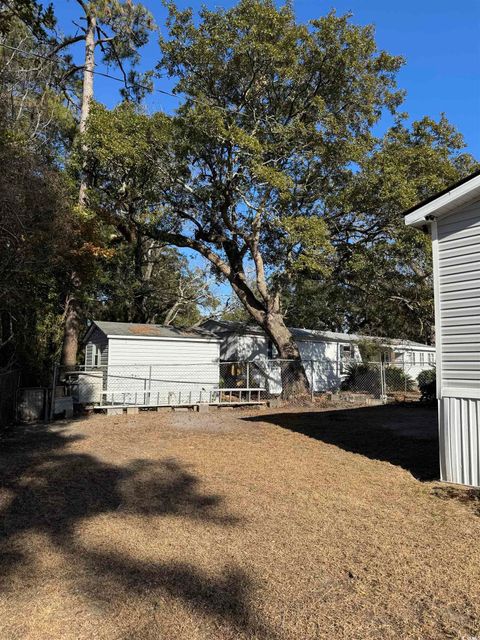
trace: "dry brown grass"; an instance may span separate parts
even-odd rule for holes
[[[423,457],[436,447],[429,434],[435,415],[415,407],[376,408],[342,411],[218,412],[198,415],[144,413],[134,417],[95,417],[54,426],[51,430],[33,426],[1,444],[0,537],[0,639],[204,640],[251,639],[422,639],[459,638],[480,635],[480,518],[470,504],[438,493],[438,484],[416,480],[431,473]]]

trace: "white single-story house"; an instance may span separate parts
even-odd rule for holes
[[[186,330],[163,325],[93,321],[83,340],[85,348],[85,372],[79,379],[78,397],[80,402],[150,405],[177,404],[207,401],[210,391],[219,387],[220,339],[204,328]]]
[[[431,233],[433,249],[433,262],[436,330],[437,393],[439,408],[440,470],[442,480],[480,487],[480,170],[417,206],[406,213],[406,224]]]
[[[435,355],[435,347],[407,340],[376,338],[351,334],[294,328],[290,330],[298,346],[310,385],[313,380],[313,392],[320,392],[339,388],[347,373],[349,363],[363,361],[359,345],[363,342],[375,342],[382,354],[383,360],[403,368],[406,373],[415,380],[421,371],[433,368]],[[257,362],[268,375],[270,393],[281,393],[280,373],[275,359],[277,355],[276,349],[265,333],[260,327],[246,323],[218,320],[206,320],[202,326],[221,338],[220,357],[222,362]]]

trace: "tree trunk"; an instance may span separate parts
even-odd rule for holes
[[[79,338],[81,323],[78,302],[74,297],[81,283],[78,273],[74,273],[72,279],[73,291],[67,299],[66,305],[61,364],[67,367],[75,366],[77,358]],[[79,128],[80,135],[85,134],[87,121],[93,96],[93,75],[95,63],[95,39],[96,17],[87,15],[87,30],[85,40],[85,60]],[[80,182],[78,202],[80,206],[86,206],[87,180],[85,169],[83,166]],[[81,149],[85,149],[83,142]]]
[[[281,313],[267,314],[264,322],[262,325],[267,334],[277,348],[279,359],[284,361],[280,363],[282,384],[282,394],[285,399],[289,399],[307,396],[309,392],[309,382],[303,364],[298,347],[289,329],[285,324],[283,317]]]
[[[82,99],[81,106],[79,128],[79,132],[81,136],[85,133],[92,99],[93,99],[93,84],[95,61],[95,40],[96,18],[93,16],[87,16],[87,30],[85,40],[85,63],[83,77]],[[80,182],[79,197],[79,205],[84,206],[86,202],[87,179],[84,166],[83,168]],[[85,150],[85,146],[82,141],[82,150]]]
[[[76,364],[78,348],[79,336],[81,325],[80,316],[75,299],[71,299],[67,300],[65,312],[64,331],[64,336],[61,361],[63,366],[66,368],[74,368]]]

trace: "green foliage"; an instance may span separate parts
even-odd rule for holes
[[[369,393],[378,396],[381,392],[381,365],[373,363],[356,362],[348,365],[346,376],[342,382],[341,389],[357,392]],[[400,368],[394,366],[386,365],[383,367],[384,373],[384,378],[387,392],[404,391],[412,391],[415,385],[413,379]]]
[[[404,372],[404,370],[398,367],[386,365],[385,370],[385,382],[387,391],[413,391],[415,387],[414,381],[410,375]]]
[[[380,366],[374,366],[369,363],[354,362],[349,364],[346,371],[346,375],[341,384],[341,390],[346,391],[350,391],[362,393],[369,393],[376,396],[380,394],[381,389],[380,370]]]
[[[305,280],[304,276],[295,281],[285,296],[289,310],[289,323],[298,324],[294,315],[300,317],[302,326],[321,327],[328,329],[357,331],[373,335],[407,338],[429,343],[434,336],[431,240],[429,236],[405,226],[402,213],[409,207],[473,171],[478,166],[471,157],[463,152],[463,138],[443,115],[438,122],[426,117],[407,127],[401,117],[359,165],[357,172],[347,178],[343,191],[329,195],[330,238],[337,255],[330,278]]]
[[[422,371],[417,377],[418,386],[421,392],[421,400],[428,402],[432,401],[436,399],[436,370],[437,369],[433,368]]]
[[[382,341],[371,338],[362,338],[358,343],[358,347],[363,360],[363,361],[368,362],[380,362],[382,358],[382,354],[385,350],[385,347],[382,346]]]
[[[86,167],[94,186],[88,190],[90,213],[103,224],[109,239],[107,243],[112,251],[112,258],[105,263],[103,275],[99,281],[98,296],[102,303],[97,306],[96,315],[110,320],[140,322],[174,322],[180,325],[192,325],[200,320],[200,307],[207,311],[217,305],[204,274],[198,269],[191,269],[186,258],[173,249],[164,246],[146,235],[144,228],[163,215],[161,185],[163,168],[156,163],[155,150],[163,147],[169,138],[170,122],[164,114],[149,116],[133,103],[123,103],[111,111],[101,105],[93,103],[84,140],[86,151],[79,160]]]
[[[19,21],[24,24],[35,38],[47,39],[49,31],[55,27],[56,23],[52,3],[48,4],[46,8],[41,4],[33,0],[8,0],[8,2],[2,4],[0,12],[0,35],[4,35],[10,33],[12,29]]]
[[[169,140],[153,145],[150,154],[161,177],[162,208],[156,211],[146,232],[156,239],[196,250],[210,261],[216,274],[228,279],[247,311],[258,323],[283,324],[280,296],[297,276],[324,279],[332,272],[335,251],[327,215],[327,195],[341,192],[354,163],[360,163],[376,144],[371,131],[385,109],[394,112],[403,98],[394,81],[403,60],[377,49],[372,28],[353,25],[349,16],[338,16],[333,12],[307,24],[297,24],[291,4],[278,8],[272,0],[242,0],[229,10],[202,8],[196,21],[191,10],[183,11],[169,3],[168,33],[160,39],[162,55],[157,70],[174,78],[176,92],[186,97],[170,123]],[[254,286],[250,286],[246,270],[248,263],[255,265]]]

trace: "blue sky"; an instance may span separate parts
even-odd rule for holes
[[[341,14],[351,10],[354,22],[361,24],[373,23],[376,27],[376,36],[379,47],[406,58],[406,64],[398,77],[399,86],[408,91],[404,107],[413,120],[427,115],[437,118],[443,111],[464,136],[469,150],[475,157],[480,158],[480,0],[405,0],[398,4],[385,0],[294,0],[294,7],[298,20],[304,22],[323,14],[333,8]],[[55,0],[54,3],[60,26],[66,34],[76,29],[70,22],[79,16],[76,0]],[[95,81],[96,98],[112,107],[118,100],[118,83],[96,76]],[[153,68],[158,58],[158,46],[154,35],[151,41],[142,51],[142,69]],[[177,100],[156,94],[149,98],[148,105],[151,110],[161,109],[170,111],[176,107]],[[160,29],[164,31],[165,11],[159,0],[145,0],[144,3],[153,14]],[[201,5],[229,7],[235,2],[207,2],[177,0],[178,7],[190,6],[197,10]],[[165,80],[156,80],[158,89],[170,89],[171,85]]]

